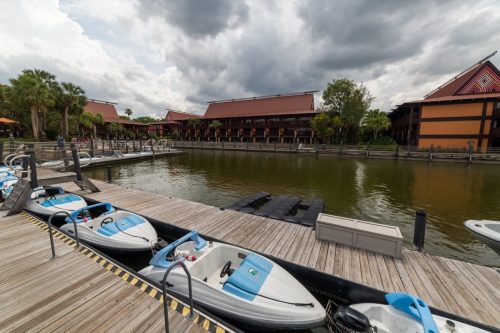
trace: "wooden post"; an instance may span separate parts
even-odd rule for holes
[[[112,169],[111,165],[109,165],[106,167],[107,171],[107,182],[110,183],[112,182]]]
[[[59,149],[61,149],[61,153],[63,158],[64,166],[65,169],[67,169],[69,165],[69,160],[67,154],[65,145],[64,145]]]
[[[0,142],[0,163],[3,162],[3,155],[4,143],[2,142]]]
[[[31,188],[33,189],[38,187],[38,183],[36,165],[36,159],[34,145],[33,143],[29,143],[28,146],[29,159],[31,172],[31,179],[30,184],[31,182]]]
[[[139,140],[139,148],[140,150],[138,151],[142,152],[142,140]]]
[[[399,153],[399,144],[397,144],[396,147],[395,157],[399,158],[400,154]]]
[[[75,168],[75,170],[77,178],[78,181],[82,181],[83,179],[81,171],[79,158],[77,148],[75,144],[73,142],[71,145],[71,150]]]
[[[101,153],[104,157],[105,148],[105,144],[103,139],[102,142],[102,153]]]
[[[420,209],[416,211],[415,223],[414,234],[414,239],[413,241],[414,245],[418,251],[422,251],[424,246],[425,235],[426,223],[426,214],[424,210]]]
[[[90,156],[93,158],[95,155],[95,148],[94,139],[91,139],[91,147]]]

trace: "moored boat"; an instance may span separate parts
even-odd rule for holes
[[[489,331],[449,318],[432,314],[426,303],[421,299],[405,293],[390,293],[385,295],[388,304],[368,303],[353,304],[347,307],[342,306],[338,307],[334,313],[328,315],[328,327],[330,332],[341,333],[354,333],[358,332],[369,333],[390,333],[394,332],[403,333],[485,333]]]
[[[18,179],[18,177],[12,175],[7,172],[0,172],[0,186],[2,197],[5,198],[12,192],[13,186],[17,183]]]
[[[475,236],[486,244],[496,252],[500,255],[500,221],[484,220],[467,220],[464,224],[467,229],[472,232]]]
[[[83,198],[77,195],[67,193],[60,187],[46,187],[34,189],[30,199],[25,203],[24,208],[29,211],[46,219],[50,217],[54,213],[64,211],[70,213],[79,209],[87,206],[87,204]],[[56,216],[57,219],[63,219],[67,215],[62,214]]]
[[[324,324],[326,313],[323,307],[307,289],[285,270],[274,262],[256,253],[230,245],[216,242],[206,242],[194,230],[161,250],[150,260],[150,265],[139,272],[145,277],[160,284],[167,269],[177,260],[183,260],[192,278],[192,294],[195,302],[226,318],[234,319],[246,325],[268,329],[289,330],[313,328]],[[168,276],[167,282],[173,291],[188,296],[188,280],[183,270],[178,266],[172,269]]]
[[[155,230],[147,220],[136,214],[127,211],[115,210],[110,203],[100,203],[79,209],[73,212],[65,220],[66,224],[61,226],[60,230],[71,235],[75,235],[73,220],[77,223],[78,236],[82,240],[96,247],[115,253],[125,253],[151,251],[159,239]]]

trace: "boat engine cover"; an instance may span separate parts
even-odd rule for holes
[[[353,333],[357,332],[362,333],[372,333],[373,331],[368,318],[362,313],[352,308],[343,306],[339,306],[334,316],[333,320],[339,330],[337,332],[348,332]],[[342,329],[346,329],[345,331]]]

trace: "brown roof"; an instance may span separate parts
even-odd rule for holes
[[[440,102],[451,101],[470,100],[493,99],[500,99],[500,92],[495,93],[473,94],[461,95],[451,96],[447,96],[432,98],[427,98],[422,100],[418,100],[410,102],[404,103],[405,104],[414,104],[425,103]]]
[[[196,118],[201,118],[201,116],[199,115],[185,112],[181,112],[170,110],[169,110],[164,120],[168,123],[175,123],[178,121],[186,120]]]
[[[115,107],[114,104],[94,101],[90,99],[84,107],[84,112],[89,112],[95,114],[101,114],[103,117],[105,122],[118,122],[122,119],[120,119]]]
[[[425,96],[424,100],[449,96],[453,96],[464,92],[462,91],[467,85],[473,81],[479,79],[475,76],[482,76],[484,71],[488,71],[493,76],[499,76],[499,72],[497,68],[489,61],[484,61],[486,62],[479,63],[475,65],[463,72]],[[496,92],[495,88],[492,88],[493,92]]]
[[[203,118],[211,119],[240,117],[263,116],[283,115],[294,114],[304,114],[317,113],[314,109],[314,99],[311,92],[288,95],[281,95],[260,97],[214,102],[211,101]]]

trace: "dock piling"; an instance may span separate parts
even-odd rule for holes
[[[414,240],[413,242],[415,246],[418,251],[422,251],[424,246],[425,237],[426,221],[426,213],[423,209],[418,209],[416,212],[415,223],[414,236]]]
[[[109,165],[106,167],[107,171],[107,181],[108,183],[112,183],[112,169],[111,165]]]
[[[78,181],[82,181],[83,179],[81,171],[80,162],[76,145],[77,144],[71,143],[71,148],[72,156],[74,164],[76,174],[77,178]]]
[[[32,190],[33,189],[37,187],[38,187],[38,182],[36,165],[35,148],[33,143],[28,144],[28,149],[27,151],[29,155],[29,159],[31,175],[31,181],[30,181]]]

